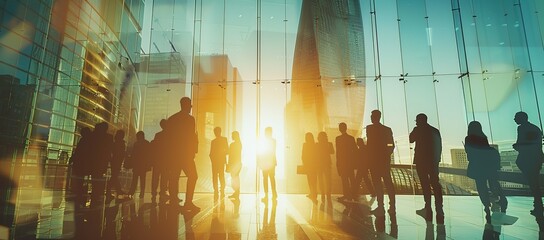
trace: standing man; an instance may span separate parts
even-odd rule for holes
[[[106,194],[106,201],[112,200],[113,196],[110,190],[114,187],[118,198],[119,197],[124,194],[119,180],[119,176],[122,164],[124,162],[126,155],[126,144],[124,140],[125,134],[124,130],[117,130],[114,139],[112,152],[112,156],[110,164],[111,170],[111,175],[110,180],[107,187]]]
[[[156,202],[156,198],[159,185],[160,187],[160,201],[163,202],[167,198],[168,182],[167,165],[170,159],[168,154],[167,137],[167,119],[161,119],[160,123],[161,131],[156,133],[154,138],[151,142],[152,154],[153,156],[152,169],[153,167],[151,187],[152,197],[152,202]]]
[[[442,188],[439,182],[438,171],[438,166],[440,161],[442,150],[441,138],[439,130],[427,123],[427,116],[421,113],[416,116],[416,125],[409,136],[410,143],[416,143],[414,157],[414,162],[419,178],[423,193],[425,204],[424,208],[416,211],[417,214],[423,216],[428,221],[432,221],[431,194],[431,186],[435,197],[436,220],[438,224],[443,224],[444,220],[443,203]]]
[[[169,146],[173,156],[178,160],[173,163],[170,169],[170,173],[169,190],[172,203],[179,200],[177,196],[179,189],[179,177],[182,169],[184,171],[187,177],[187,189],[184,209],[188,211],[198,211],[201,209],[192,203],[198,177],[194,160],[195,155],[198,151],[198,140],[195,128],[195,119],[190,114],[192,106],[190,97],[182,97],[180,101],[181,110],[177,113],[171,116],[167,121],[168,130],[167,130],[170,142]]]
[[[257,160],[258,167],[262,170],[263,178],[263,186],[265,195],[262,199],[263,203],[268,203],[268,179],[270,179],[270,186],[272,189],[272,193],[273,201],[276,201],[277,197],[276,185],[275,178],[275,168],[277,164],[276,153],[276,140],[272,136],[272,128],[268,126],[265,130],[265,138],[262,144],[260,153]]]
[[[224,197],[225,193],[225,178],[224,176],[226,160],[226,156],[228,152],[228,143],[226,137],[221,136],[221,127],[214,127],[214,133],[216,138],[211,141],[211,146],[209,155],[211,160],[212,166],[212,180],[214,191],[214,198],[217,198],[219,196],[218,187],[218,180],[221,185],[221,197]]]
[[[347,126],[345,122],[341,122],[338,126],[341,135],[337,137],[335,142],[336,146],[336,157],[337,159],[336,164],[338,173],[341,178],[343,187],[343,196],[339,198],[340,201],[347,200],[354,200],[355,192],[358,187],[355,183],[354,168],[354,164],[357,151],[357,146],[355,140],[355,138],[347,133]]]
[[[240,173],[242,166],[242,145],[238,131],[233,131],[232,136],[233,142],[230,144],[228,162],[228,167],[230,171],[231,176],[232,186],[234,193],[228,197],[236,200],[239,199],[240,189]]]
[[[376,215],[385,215],[384,202],[384,193],[383,184],[385,184],[389,198],[389,208],[388,212],[393,215],[396,211],[395,202],[395,190],[390,173],[391,167],[391,155],[395,147],[391,128],[388,127],[380,123],[381,113],[378,109],[371,112],[371,120],[372,124],[366,127],[367,141],[367,147],[369,151],[370,166],[370,170],[375,193],[377,197],[378,207],[371,212]]]
[[[92,136],[91,144],[93,149],[90,152],[90,159],[93,159],[94,163],[89,165],[90,167],[92,188],[91,197],[91,206],[97,206],[102,203],[101,199],[104,195],[106,180],[104,176],[107,170],[107,164],[111,161],[113,149],[113,136],[107,132],[108,130],[108,123],[104,122],[99,122],[101,123],[96,124]]]
[[[517,141],[513,144],[513,148],[519,153],[517,157],[516,164],[527,179],[531,191],[534,198],[534,209],[530,211],[533,216],[542,217],[543,213],[543,204],[541,194],[539,179],[540,171],[542,167],[542,163],[544,160],[544,154],[542,151],[542,139],[543,135],[541,129],[528,121],[528,117],[527,113],[520,111],[515,114],[514,121],[518,124],[517,133]]]

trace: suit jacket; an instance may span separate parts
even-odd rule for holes
[[[196,134],[195,125],[195,121],[194,117],[189,114],[184,113],[180,111],[168,118],[168,137],[169,147],[172,152],[172,155],[182,159],[184,161],[193,160],[195,155],[198,151],[198,138]]]
[[[226,154],[227,156],[229,150],[228,145],[227,138],[225,137],[218,137],[214,139],[211,142],[210,154],[209,155],[212,162],[212,163],[217,164],[226,164]]]
[[[371,163],[369,164],[371,169],[390,169],[391,154],[393,153],[394,145],[394,141],[392,132],[391,128],[388,127],[379,123],[377,124],[371,124],[366,127],[367,139],[367,144],[368,154]]]
[[[350,170],[353,171],[355,167],[355,162],[357,151],[357,146],[354,137],[346,133],[336,137],[336,157],[337,161],[336,163],[339,176],[340,175],[348,174]]]
[[[418,126],[414,128],[409,137],[411,143],[416,142],[414,157],[414,164],[418,165],[419,164],[432,166],[436,165],[437,167],[441,159],[442,147],[441,138],[439,130],[430,125],[426,124],[428,125]]]
[[[527,122],[518,126],[517,131],[517,139],[514,147],[519,153],[517,157],[516,163],[521,170],[529,170],[532,168],[540,168],[540,166],[544,160],[544,155],[542,151],[542,132],[539,127],[531,123]]]

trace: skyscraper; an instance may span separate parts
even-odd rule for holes
[[[365,98],[365,83],[363,77],[365,73],[365,56],[363,40],[363,27],[359,0],[339,1],[315,0],[303,0],[295,48],[292,77],[291,100],[286,107],[286,141],[292,150],[293,156],[286,159],[297,158],[300,154],[300,150],[305,132],[313,132],[315,136],[318,131],[325,131],[331,139],[338,134],[338,123],[343,122],[347,123],[349,133],[359,137],[362,129]],[[294,172],[295,166],[291,164],[286,166],[286,172]]]

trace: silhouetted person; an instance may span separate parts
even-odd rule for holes
[[[228,143],[227,138],[222,136],[220,127],[215,127],[214,130],[215,139],[212,140],[210,150],[209,156],[211,160],[212,168],[212,180],[214,191],[214,197],[218,196],[220,189],[221,196],[224,197],[225,193],[225,178],[224,174],[225,170],[226,159],[228,152]],[[221,187],[219,190],[218,182],[220,183]]]
[[[126,145],[124,139],[126,133],[122,130],[118,130],[114,137],[113,149],[112,156],[110,164],[111,170],[111,177],[107,188],[106,195],[107,199],[113,199],[114,196],[111,193],[111,188],[115,188],[117,196],[124,194],[119,180],[119,176],[121,169],[122,164],[125,159],[126,155]]]
[[[241,156],[242,154],[242,145],[238,131],[233,131],[232,136],[233,142],[230,144],[228,156],[228,168],[231,175],[231,183],[234,193],[228,198],[238,199],[240,192],[240,173],[242,166]]]
[[[331,142],[329,142],[327,134],[324,132],[319,132],[317,139],[318,141],[316,145],[317,151],[317,162],[318,160],[317,177],[318,181],[321,191],[321,200],[324,201],[326,197],[330,204],[331,202],[331,154],[335,153],[333,145]]]
[[[356,163],[357,173],[355,179],[355,197],[357,198],[359,194],[359,187],[362,181],[364,181],[366,187],[370,194],[374,194],[374,188],[372,183],[369,177],[369,156],[367,146],[362,138],[357,138],[356,141],[358,147],[356,155]]]
[[[543,206],[539,178],[540,172],[544,159],[544,155],[542,151],[542,137],[543,137],[541,129],[528,121],[528,115],[524,112],[518,112],[515,114],[514,121],[518,124],[517,133],[517,138],[516,143],[513,144],[513,148],[518,152],[516,163],[518,167],[525,176],[527,180],[534,199],[534,208],[530,213],[536,216],[543,216]]]
[[[84,194],[86,194],[86,190],[83,185],[84,177],[90,174],[90,161],[93,161],[95,159],[90,159],[91,151],[93,151],[92,140],[92,133],[89,127],[85,127],[80,130],[81,137],[70,159],[70,164],[72,165],[71,190],[74,195],[74,199],[77,204],[82,204],[84,200]]]
[[[389,198],[389,213],[395,212],[395,190],[390,173],[391,169],[391,155],[395,147],[391,128],[388,127],[380,123],[381,113],[378,109],[371,112],[371,120],[372,124],[366,127],[367,143],[367,147],[369,150],[369,155],[371,160],[370,169],[375,192],[377,197],[378,207],[371,212],[377,215],[382,215],[385,213],[384,202],[384,193],[383,184],[385,184]]]
[[[426,115],[421,113],[416,116],[416,125],[409,136],[410,143],[416,143],[414,151],[414,161],[420,182],[424,198],[425,204],[425,208],[415,211],[420,215],[425,216],[426,221],[432,221],[431,194],[431,187],[435,197],[435,201],[436,219],[438,224],[443,224],[444,218],[442,189],[438,175],[439,174],[438,167],[441,157],[442,147],[441,138],[439,130],[428,124]]]
[[[355,138],[347,133],[347,125],[343,122],[338,125],[338,128],[341,134],[340,136],[336,137],[336,164],[338,173],[341,178],[342,182],[343,190],[343,196],[338,199],[342,200],[350,200],[354,199],[355,180],[354,171],[354,164],[356,156],[357,148]]]
[[[307,196],[315,203],[317,200],[317,171],[319,163],[317,156],[318,156],[317,151],[316,145],[313,134],[310,132],[305,133],[305,141],[302,148],[302,157],[303,168],[305,169],[309,187],[311,193]]]
[[[91,199],[91,204],[97,206],[102,202],[99,202],[104,195],[105,185],[105,181],[104,175],[106,172],[108,163],[111,161],[113,148],[113,139],[112,135],[107,132],[108,128],[108,124],[106,122],[102,122],[95,125],[95,128],[92,134],[92,146],[93,148],[90,154],[92,163],[88,165],[91,171],[92,186]]]
[[[275,168],[277,164],[276,153],[276,140],[272,136],[272,128],[268,126],[265,130],[265,138],[263,139],[262,146],[258,147],[262,148],[259,154],[257,159],[258,167],[262,170],[263,178],[263,182],[264,196],[261,200],[266,203],[268,200],[268,191],[269,189],[268,182],[270,179],[270,186],[272,189],[272,198],[274,202],[277,198],[276,184],[275,177]]]
[[[198,151],[198,140],[195,128],[195,119],[190,114],[192,106],[191,99],[187,97],[180,98],[180,104],[181,110],[170,117],[167,124],[168,127],[169,145],[171,153],[175,160],[170,165],[170,173],[169,190],[172,204],[175,201],[179,201],[178,197],[179,187],[179,177],[182,169],[187,177],[187,190],[184,209],[190,211],[199,211],[200,209],[193,202],[194,193],[198,176],[194,159],[195,155]]]
[[[168,140],[166,135],[167,133],[167,119],[161,119],[160,124],[162,130],[156,133],[154,138],[151,142],[152,153],[153,157],[152,163],[153,167],[151,187],[152,197],[152,201],[156,201],[156,197],[158,192],[158,188],[160,185],[160,193],[161,199],[168,197],[168,182],[169,178],[167,170],[170,157],[168,153]]]
[[[487,223],[491,223],[491,214],[490,210],[491,204],[489,193],[490,188],[494,195],[500,197],[499,201],[502,212],[506,212],[507,204],[507,200],[498,181],[498,174],[497,172],[500,168],[500,156],[498,151],[490,146],[487,137],[483,132],[481,124],[477,121],[471,121],[468,126],[467,136],[465,138],[465,150],[467,154],[467,158],[469,162],[467,170],[467,175],[475,180],[480,199],[484,207]]]
[[[145,139],[145,135],[143,131],[139,131],[136,135],[136,141],[133,146],[131,156],[132,165],[133,169],[133,176],[129,194],[132,197],[135,193],[139,178],[140,185],[140,189],[139,198],[143,198],[145,192],[146,174],[149,169],[151,164],[150,147],[150,143]]]

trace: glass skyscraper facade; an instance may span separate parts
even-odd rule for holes
[[[369,110],[381,109],[384,123],[393,128],[396,144],[394,163],[409,164],[413,155],[407,136],[413,127],[415,115],[422,112],[428,114],[430,123],[441,130],[444,141],[443,163],[453,164],[449,149],[461,149],[467,122],[474,120],[480,121],[491,142],[498,145],[500,151],[510,151],[516,132],[512,117],[515,112],[522,110],[528,113],[531,122],[542,127],[544,38],[543,2],[534,0],[490,1],[343,1],[323,3],[319,1],[176,1],[156,0],[151,2],[137,1],[112,2],[108,1],[2,1],[1,67],[3,103],[2,127],[3,158],[12,161],[66,163],[81,127],[89,127],[100,121],[107,121],[113,129],[127,129],[130,137],[142,127],[141,108],[148,79],[139,75],[141,54],[176,52],[187,70],[182,70],[185,87],[179,91],[187,95],[198,94],[198,84],[241,88],[244,93],[237,105],[245,112],[237,112],[243,138],[253,142],[264,126],[273,126],[281,147],[282,169],[285,156],[296,157],[300,143],[284,139],[303,139],[284,129],[294,128],[316,133],[325,130],[332,136],[337,121],[347,121],[353,129],[360,129],[369,123]],[[231,76],[199,82],[199,72],[215,69],[211,63],[200,60],[215,55],[226,55],[243,81],[230,82]],[[302,129],[289,122],[287,105],[304,113]],[[311,116],[325,115],[314,124],[309,124]],[[354,134],[364,137],[364,131],[354,130]],[[246,156],[255,156],[249,148]]]

